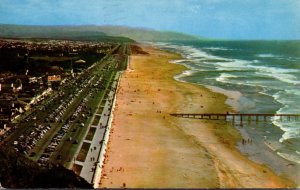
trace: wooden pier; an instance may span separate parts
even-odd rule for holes
[[[255,122],[263,121],[267,121],[268,118],[273,117],[279,117],[280,120],[291,121],[296,121],[299,119],[300,115],[300,114],[249,114],[229,113],[224,114],[216,113],[208,113],[196,114],[188,113],[190,114],[184,113],[177,113],[175,114],[170,114],[171,116],[178,117],[188,118],[197,119],[217,120],[226,120],[224,121],[232,120],[233,122],[238,121],[240,121],[242,123],[244,121],[257,121]]]

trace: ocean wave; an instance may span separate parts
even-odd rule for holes
[[[146,42],[144,43],[150,44],[154,46],[161,46],[166,47],[164,46],[169,46],[172,44],[165,42]]]
[[[165,48],[170,48],[177,52],[181,53],[185,59],[189,60],[193,60],[197,59],[202,61],[203,60],[224,60],[224,58],[216,56],[209,54],[206,52],[201,50],[201,49],[186,45],[178,45],[163,43],[155,43],[156,46],[159,46]]]
[[[235,75],[225,73],[221,73],[220,76],[215,79],[216,81],[224,83],[231,83],[230,79],[235,79],[240,77]]]
[[[278,114],[286,113],[287,111],[290,113],[299,114],[300,106],[297,104],[294,103],[300,101],[300,90],[298,89],[289,90],[291,89],[285,89],[287,90],[283,90],[279,91],[272,95],[274,99],[275,100],[283,105],[277,112],[277,114]]]
[[[183,71],[182,75],[187,76],[189,76],[194,75],[192,74],[199,72],[196,70],[186,70],[184,71]]]
[[[284,113],[299,114],[300,110],[300,105],[297,103],[300,102],[300,89],[292,89],[290,90],[286,90],[280,93],[276,93],[274,96],[278,102],[279,102],[284,105],[284,106],[280,108],[277,112],[279,114]],[[289,123],[287,127],[287,130],[293,129],[293,127],[297,127],[298,133],[296,134],[300,134],[300,121],[299,121],[295,123]]]
[[[233,49],[222,47],[204,47],[201,49],[204,49],[216,51],[226,51],[231,50],[235,50],[237,49]]]
[[[175,81],[176,80],[182,81],[187,82],[181,79],[188,76],[191,76],[196,73],[200,71],[197,70],[186,70],[182,72],[182,73],[175,76],[174,77]]]
[[[268,53],[266,54],[257,54],[256,56],[258,57],[265,58],[278,57],[278,55],[270,54],[272,53]]]
[[[290,69],[284,68],[272,67],[264,66],[260,66],[248,65],[252,68],[256,70],[257,70],[265,72],[269,72],[274,74],[281,73],[299,73],[299,70],[297,69]]]
[[[183,59],[179,59],[181,60],[172,60],[168,62],[176,64],[181,63],[187,61]]]
[[[284,60],[295,61],[299,61],[300,58],[298,57],[292,57],[281,55],[276,55],[271,53],[267,53],[265,54],[257,54],[254,56],[261,58],[272,58],[280,60]]]
[[[234,81],[229,79],[235,79],[233,78],[228,78],[226,77],[220,76],[216,78],[211,78],[219,82],[229,84],[242,86],[256,88],[263,88],[263,86],[258,85],[254,85],[246,81],[247,82],[238,81]],[[259,91],[258,93],[260,93]]]
[[[185,82],[185,77],[194,75],[200,72],[205,72],[205,75],[197,80],[193,78],[194,82],[200,85],[203,85],[215,92],[225,94],[228,98],[226,103],[239,111],[256,110],[265,111],[263,105],[256,109],[258,103],[264,104],[263,100],[267,100],[266,105],[266,109],[270,109],[270,104],[283,105],[275,113],[298,113],[300,109],[297,103],[300,102],[300,87],[299,89],[300,80],[298,75],[300,71],[294,67],[288,68],[279,68],[271,66],[264,62],[260,58],[269,58],[273,57],[279,59],[279,55],[269,54],[258,54],[251,60],[237,59],[221,57],[216,55],[211,55],[215,52],[210,53],[206,52],[204,48],[197,48],[187,45],[183,46],[179,45],[159,44],[183,55],[183,59],[172,62],[184,65],[190,69],[174,77],[177,80]],[[277,137],[280,144],[285,147],[294,146],[284,142],[290,139],[300,139],[300,122],[283,120],[278,117],[271,117],[271,123],[282,130],[281,136]],[[295,156],[279,152],[278,154],[286,159],[295,161]],[[225,89],[232,84],[240,91],[230,91]],[[261,97],[251,95],[258,93],[271,98],[264,97],[260,100],[254,99]],[[206,48],[208,50],[214,50],[214,47],[210,47]],[[267,136],[273,136],[272,132]],[[299,157],[300,153],[295,154]]]
[[[188,59],[202,58],[203,59],[214,59],[218,60],[218,59],[222,60],[223,58],[216,56],[211,55],[207,53],[204,51],[200,50],[200,49],[189,46],[183,46],[179,47],[185,52],[185,57]]]
[[[299,70],[297,69],[287,69],[271,67],[263,66],[257,66],[249,65],[249,67],[254,69],[258,71],[254,74],[260,75],[267,76],[271,78],[278,79],[279,81],[295,85],[300,84],[300,82],[295,75],[299,73]]]
[[[286,92],[286,93],[290,95],[293,95],[300,96],[300,89],[288,89],[284,91]]]
[[[277,74],[271,73],[264,73],[264,75],[271,77],[272,77],[281,81],[287,83],[291,84],[296,85],[300,84],[300,81],[295,79],[298,79],[294,76],[290,74],[278,73]]]
[[[291,120],[287,118],[283,119],[278,116],[275,116],[271,118],[271,120],[273,125],[278,127],[279,128],[284,132],[279,140],[281,143],[286,140],[296,138],[300,138],[300,121],[297,121],[292,118],[291,119]],[[284,107],[279,109],[276,113],[277,114],[282,114],[287,113],[286,111],[284,112],[280,111],[284,109],[290,111],[289,106],[285,105]],[[293,114],[293,112],[289,112],[289,113]]]
[[[291,129],[291,128],[286,127],[282,127],[282,129],[286,130],[285,133],[284,133],[279,141],[280,142],[284,142],[286,140],[300,138],[300,131],[299,127],[295,127]]]
[[[277,55],[270,53],[267,53],[263,54],[256,54],[256,57],[263,58],[269,58],[284,59],[288,59],[291,57],[286,57],[282,55]]]
[[[235,59],[231,59],[230,61],[226,62],[217,62],[213,63],[218,67],[215,69],[220,70],[227,70],[225,71],[237,70],[242,71],[249,70],[249,67],[248,67],[251,63],[250,61]]]
[[[203,85],[214,92],[220,93],[226,95],[229,99],[233,100],[237,103],[242,96],[243,96],[241,92],[239,91],[227,90],[216,86],[206,85],[199,83],[197,84]]]
[[[174,49],[174,51],[181,53],[186,60],[195,63],[199,63],[204,64],[212,66],[215,66],[217,70],[224,70],[228,71],[233,70],[247,70],[250,68],[247,68],[249,64],[254,63],[259,61],[257,60],[249,61],[237,59],[230,59],[213,55],[210,54],[204,51],[199,48],[191,47],[193,46],[181,45],[174,45],[163,43],[161,43],[157,45],[159,46],[163,46],[165,48],[169,48]],[[179,63],[183,62],[185,61],[179,61],[181,62]]]
[[[277,152],[278,155],[285,159],[296,163],[300,163],[300,159],[299,156],[291,154],[284,153],[280,152]]]
[[[237,59],[229,59],[210,55],[204,52],[202,52],[194,48],[192,48],[189,50],[193,49],[193,53],[188,55],[187,57],[188,59],[197,58],[202,58],[201,63],[203,64],[214,65],[218,71],[230,71],[234,70],[241,71],[257,71],[255,74],[263,76],[266,76],[270,78],[274,78],[282,82],[288,83],[291,84],[296,85],[300,84],[300,82],[295,75],[299,73],[299,70],[297,69],[275,68],[277,67],[259,66],[251,64],[253,63],[257,63],[260,61],[258,60],[252,60],[252,61]],[[214,60],[212,61],[209,60]]]

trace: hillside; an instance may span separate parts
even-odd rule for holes
[[[0,179],[1,185],[7,188],[76,188],[94,188],[82,178],[78,176],[72,171],[68,170],[61,166],[56,166],[49,169],[41,168],[34,162],[23,156],[16,153],[12,148],[2,146],[0,149]]]
[[[133,42],[133,40],[126,37],[118,36],[110,36],[98,30],[95,30],[79,26],[78,27],[68,26],[33,26],[11,25],[4,25],[0,24],[0,37],[5,38],[39,38],[54,39],[77,40],[97,41],[108,42],[106,41],[115,42]]]
[[[169,31],[158,31],[149,29],[139,28],[135,28],[120,26],[98,26],[99,31],[103,32],[106,34],[113,36],[122,36],[127,37],[133,39],[137,41],[154,41],[152,42],[159,41],[191,41],[203,39],[203,38],[195,36],[193,36],[181,33]]]
[[[92,25],[88,26],[32,26],[14,25],[0,24],[0,37],[5,38],[41,38],[64,39],[83,40],[112,41],[133,41],[129,39],[137,41],[192,41],[201,39],[201,38],[175,32],[158,31],[147,29],[126,27],[122,26],[96,26]]]

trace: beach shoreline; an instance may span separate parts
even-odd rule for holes
[[[290,180],[294,182],[296,187],[300,186],[300,168],[299,161],[292,160],[279,154],[277,150],[280,145],[276,140],[269,139],[264,136],[256,131],[257,128],[249,125],[251,122],[241,124],[237,121],[231,125],[237,130],[238,130],[243,140],[241,142],[237,142],[236,147],[240,152],[248,158],[255,162],[268,167],[278,175]],[[182,73],[173,77],[175,80],[180,82],[194,84],[200,87],[208,88],[212,93],[223,94],[228,98],[225,102],[232,110],[230,110],[234,113],[238,113],[240,111],[239,100],[243,95],[240,91],[234,90],[236,91],[226,90],[219,87],[206,85],[197,83],[189,82],[182,79]],[[179,53],[181,52],[173,51],[180,54],[181,58],[176,60],[171,60],[170,63],[179,65],[183,65],[187,68],[182,72],[193,72],[193,68],[192,68],[180,63],[188,58],[183,54]],[[280,133],[280,129],[275,127],[271,131],[275,133]],[[249,141],[252,143],[247,143]]]
[[[223,121],[204,121],[170,117],[169,113],[182,112],[189,112],[202,113],[206,112],[223,113],[227,111],[234,111],[225,103],[227,96],[215,93],[206,88],[193,84],[177,82],[173,77],[186,69],[184,66],[170,63],[171,60],[181,59],[178,54],[162,51],[146,45],[142,46],[149,55],[135,55],[131,56],[129,68],[122,76],[117,94],[115,116],[112,127],[113,131],[108,145],[107,160],[103,170],[100,187],[148,187],[152,188],[163,187],[173,188],[178,187],[192,188],[219,187],[295,187],[292,182],[277,176],[268,168],[253,162],[239,152],[236,147],[236,142],[242,140],[238,131]]]

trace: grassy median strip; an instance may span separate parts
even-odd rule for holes
[[[100,116],[96,115],[93,121],[92,125],[93,125],[97,126],[99,122],[100,118]]]
[[[81,169],[82,171],[83,166],[75,164],[74,164],[72,168],[73,171],[78,175],[80,175]]]
[[[100,106],[97,111],[97,114],[102,114],[104,107],[102,106]]]
[[[90,148],[91,143],[90,145],[90,143],[83,142],[82,146],[78,155],[76,159],[77,160],[83,162],[85,161],[87,155]]]
[[[85,139],[91,141],[92,141],[95,133],[96,129],[95,127],[90,127],[89,131]]]

